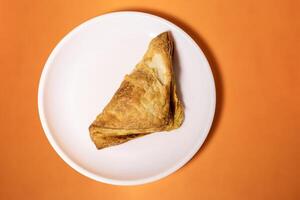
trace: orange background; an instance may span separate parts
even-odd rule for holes
[[[46,0],[6,1],[0,0],[0,39],[1,43],[0,54],[0,123],[1,127],[0,152],[0,199],[83,199],[87,197],[91,199],[217,199],[300,199],[300,36],[300,4],[298,0],[279,0],[247,1],[235,0],[169,1],[165,0],[155,1],[142,1],[138,0],[116,1],[91,0],[87,1],[61,0]],[[205,144],[192,160],[180,170],[166,178],[146,185],[125,187],[108,185],[91,180],[77,173],[61,160],[47,141],[40,124],[37,108],[37,91],[39,78],[44,64],[49,54],[62,37],[75,27],[90,18],[109,12],[119,10],[133,10],[144,11],[164,17],[185,29],[199,44],[211,63],[217,85],[217,111],[213,127]]]

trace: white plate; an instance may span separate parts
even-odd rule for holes
[[[41,76],[38,97],[38,105],[41,122],[47,137],[53,147],[63,160],[80,173],[95,180],[116,185],[134,185],[146,183],[160,179],[174,172],[191,159],[203,143],[209,131],[213,119],[215,108],[215,88],[211,69],[202,51],[188,34],[178,27],[165,19],[149,14],[137,12],[116,12],[103,15],[92,19],[77,27],[61,40],[48,58]],[[175,50],[174,65],[177,81],[185,107],[185,121],[179,129],[169,132],[154,133],[117,146],[100,150],[96,149],[89,136],[88,127],[98,114],[108,102],[120,84],[125,74],[129,73],[142,57],[147,48],[149,41],[158,34],[167,30],[172,32],[175,43]]]

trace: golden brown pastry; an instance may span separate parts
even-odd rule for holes
[[[183,107],[176,93],[176,86],[172,64],[173,42],[168,32],[164,32],[153,39],[150,43],[148,49],[143,58],[129,75],[126,75],[121,85],[101,114],[97,116],[96,120],[90,125],[89,129],[91,138],[98,149],[120,144],[141,136],[154,132],[161,131],[169,131],[178,128],[182,124],[184,116]]]

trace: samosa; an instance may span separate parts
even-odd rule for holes
[[[98,149],[120,144],[141,136],[151,133],[161,131],[169,131],[180,127],[184,118],[184,112],[182,104],[177,95],[174,73],[172,66],[173,42],[169,32],[163,32],[153,39],[150,43],[147,51],[142,59],[130,74],[125,76],[123,81],[118,89],[110,101],[89,128],[91,138]]]

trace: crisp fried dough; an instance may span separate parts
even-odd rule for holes
[[[141,136],[154,132],[161,131],[168,131],[180,127],[183,121],[184,115],[183,107],[176,93],[176,86],[172,64],[173,42],[168,32],[164,32],[153,39],[150,43],[148,49],[143,58],[135,67],[131,74],[126,75],[119,88],[101,114],[99,114],[94,122],[90,125],[89,129],[91,138],[98,149],[120,144]]]

